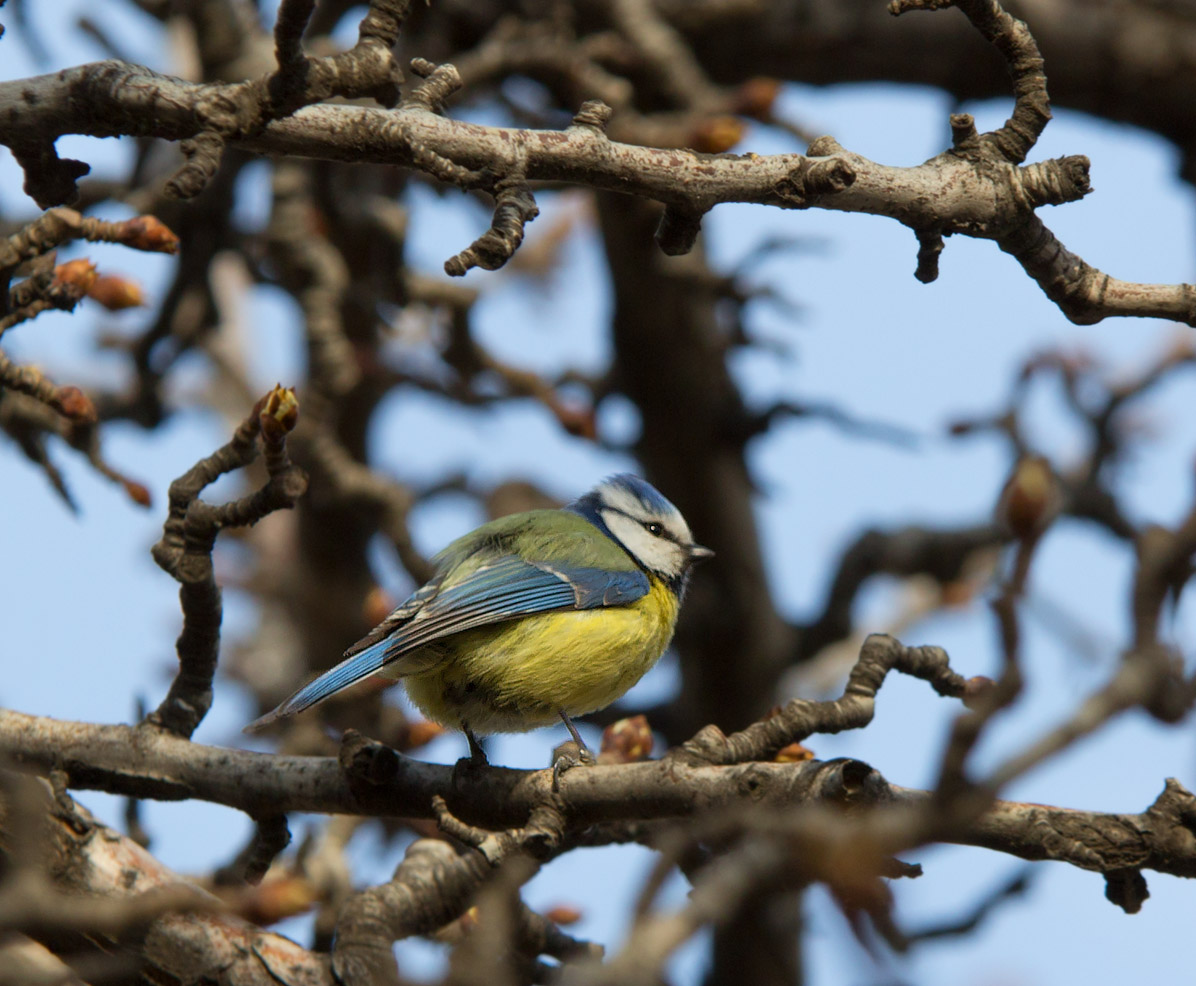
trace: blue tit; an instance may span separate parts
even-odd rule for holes
[[[603,709],[618,699],[656,663],[671,640],[693,563],[714,553],[694,542],[688,525],[676,507],[647,482],[633,475],[616,475],[562,509],[533,510],[496,519],[454,541],[434,558],[435,575],[346,653],[343,661],[308,684],[248,728],[252,730],[301,711],[373,674],[403,680],[413,702],[432,720],[466,733],[474,759],[485,759],[475,734],[525,731],[563,720],[584,755],[588,754],[570,718]]]

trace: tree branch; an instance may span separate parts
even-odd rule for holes
[[[1006,128],[1022,141],[993,136],[1004,151],[999,161],[981,148],[957,147],[913,168],[891,168],[871,161],[822,137],[811,145],[810,155],[707,155],[685,150],[639,147],[613,142],[597,127],[577,123],[563,131],[516,130],[462,123],[436,115],[431,97],[411,100],[392,112],[331,105],[308,106],[289,116],[249,128],[235,128],[222,138],[258,153],[416,167],[441,179],[471,187],[486,173],[528,181],[574,182],[654,199],[671,208],[674,215],[698,216],[722,202],[750,202],[788,208],[823,208],[887,216],[915,229],[993,239],[1015,256],[1072,320],[1086,325],[1112,315],[1156,316],[1196,325],[1196,290],[1189,285],[1132,284],[1108,277],[1067,252],[1032,212],[1038,205],[1074,201],[1088,192],[1088,160],[1078,156],[1018,168],[1011,164],[1041,127],[1021,119],[1039,99],[1027,93]],[[20,103],[24,108],[3,138],[12,147],[49,146],[64,132],[108,136],[123,134],[183,140],[205,134],[207,110],[225,87],[193,85],[119,62],[104,62],[0,86],[0,114]],[[518,214],[499,219],[504,252],[532,207],[520,199]],[[666,236],[669,250],[681,250],[692,236]],[[1031,78],[1032,69],[1023,53],[1014,57]],[[28,112],[24,96],[34,94],[37,110]],[[919,273],[929,276],[924,247]]]
[[[0,754],[20,768],[46,774],[60,764],[71,787],[160,800],[201,799],[253,813],[298,811],[383,816],[434,817],[433,798],[439,794],[455,816],[494,830],[524,826],[535,808],[551,798],[551,772],[489,768],[467,782],[454,781],[452,767],[428,764],[391,754],[391,772],[367,784],[351,780],[336,758],[280,756],[196,744],[165,732],[136,727],[63,722],[0,709]],[[680,818],[723,809],[736,810],[748,804],[786,811],[822,803],[903,804],[917,809],[934,794],[892,786],[860,761],[734,764],[723,766],[694,766],[673,758],[574,770],[561,777],[559,799],[571,829],[604,822]],[[1107,813],[998,801],[948,840],[1035,860],[1052,859],[1101,872],[1131,866],[1196,878],[1196,799],[1175,781],[1169,781],[1163,796],[1143,815]],[[612,832],[593,844],[622,840]]]
[[[170,485],[170,511],[161,538],[152,551],[155,562],[180,583],[180,602],[183,612],[183,628],[177,643],[179,671],[165,699],[145,720],[186,738],[192,734],[210,708],[219,648],[222,613],[221,594],[214,575],[212,553],[218,533],[228,527],[251,526],[275,510],[291,508],[307,487],[306,475],[291,463],[286,448],[286,437],[296,424],[299,406],[293,392],[279,385],[261,399],[225,446],[200,461]],[[251,463],[257,456],[260,435],[269,479],[258,491],[216,507],[199,499],[200,492],[222,475]]]

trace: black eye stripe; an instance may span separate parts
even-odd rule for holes
[[[646,531],[654,536],[678,544],[676,536],[663,525],[656,521],[638,521]]]
[[[625,511],[615,507],[608,506],[604,509],[621,516],[641,526],[651,534],[674,543],[679,543],[677,537],[663,525],[656,521],[646,521],[635,517]]]

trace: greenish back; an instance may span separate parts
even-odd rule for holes
[[[595,568],[611,571],[631,571],[638,567],[623,548],[580,515],[565,510],[541,509],[506,516],[487,523],[451,543],[432,560],[439,570],[445,572],[444,585],[449,585],[503,556],[514,555],[530,562],[546,562],[570,567]]]

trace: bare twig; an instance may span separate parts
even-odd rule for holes
[[[275,510],[290,508],[306,489],[306,475],[291,463],[286,448],[286,437],[296,424],[299,406],[293,392],[279,386],[259,402],[226,446],[196,464],[170,486],[170,509],[161,540],[153,548],[153,559],[179,582],[184,624],[177,645],[180,671],[160,706],[146,720],[184,737],[190,736],[210,707],[220,638],[221,598],[212,567],[212,552],[218,532],[226,527],[251,526]],[[251,463],[257,455],[260,434],[269,480],[260,490],[230,503],[214,507],[199,499],[200,492],[221,475]]]

